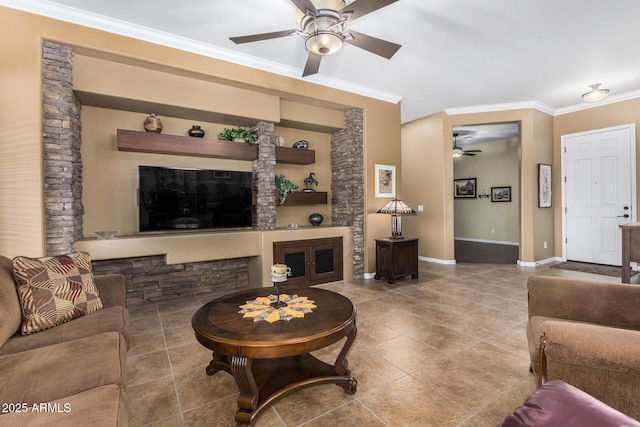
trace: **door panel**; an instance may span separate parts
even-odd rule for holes
[[[621,266],[621,233],[618,226],[635,220],[635,128],[632,124],[618,127],[571,135],[563,136],[563,164],[566,175],[563,183],[564,225],[566,258],[570,260]],[[624,218],[624,214],[628,214],[628,218]]]

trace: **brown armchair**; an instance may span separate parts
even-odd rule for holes
[[[529,297],[529,317],[527,327],[527,335],[532,369],[537,376],[539,385],[548,380],[559,379],[582,390],[633,418],[640,419],[640,329],[640,286],[634,285],[552,277],[529,277],[528,285]]]

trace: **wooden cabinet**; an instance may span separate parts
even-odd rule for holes
[[[413,279],[418,279],[418,243],[419,239],[415,238],[392,239],[386,238],[384,239],[376,239],[376,273],[374,278],[377,280],[383,277],[387,278],[388,283],[393,283],[398,276],[411,275]]]
[[[273,246],[274,254],[273,262],[287,265],[291,268],[292,272],[285,285],[286,292],[286,285],[311,285],[339,280],[343,279],[342,250],[343,246],[342,237],[314,239],[295,241],[274,242]]]

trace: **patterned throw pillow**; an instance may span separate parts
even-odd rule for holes
[[[26,335],[51,328],[68,321],[96,311],[103,307],[93,279],[90,255],[84,252],[77,252],[64,255],[38,258],[17,257],[13,259],[13,272],[17,287],[23,315],[22,334]]]

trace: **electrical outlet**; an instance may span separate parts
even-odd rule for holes
[[[495,230],[493,227],[491,230],[491,234],[495,234]]]
[[[419,212],[423,212],[424,210],[424,206],[422,205],[418,205],[417,207],[417,211]]]
[[[544,249],[547,249],[547,245],[548,246],[546,241],[544,241],[543,244]]]

